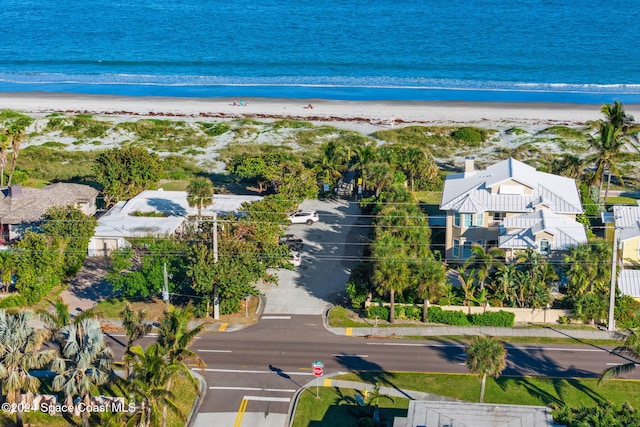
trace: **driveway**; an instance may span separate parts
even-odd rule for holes
[[[307,200],[300,205],[302,210],[317,210],[321,221],[309,226],[305,224],[292,224],[286,231],[297,235],[303,239],[304,247],[299,251],[301,255],[301,265],[293,270],[280,269],[275,271],[280,285],[261,285],[260,290],[266,295],[266,304],[263,315],[290,314],[319,315],[329,306],[344,300],[346,295],[345,288],[352,267],[359,261],[363,246],[367,239],[369,220],[361,216],[360,210],[356,202],[343,200]]]

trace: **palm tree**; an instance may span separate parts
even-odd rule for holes
[[[387,164],[381,163],[375,163],[369,166],[367,175],[368,179],[368,183],[374,188],[376,198],[379,197],[381,193],[385,188],[390,186],[394,181],[394,171],[392,167]]]
[[[8,129],[4,129],[2,133],[0,133],[0,187],[4,187],[4,180],[5,174],[4,174],[7,161],[8,154],[8,150],[11,146],[12,136]]]
[[[320,163],[325,176],[324,177],[325,183],[330,184],[332,183],[332,178],[337,178],[341,176],[345,165],[344,164],[343,147],[337,142],[332,140],[326,143],[321,146],[321,156]]]
[[[54,337],[58,335],[61,329],[71,323],[71,316],[69,312],[69,308],[67,304],[63,302],[61,298],[59,298],[54,302],[48,301],[53,307],[53,312],[43,309],[38,311],[40,318],[48,327]]]
[[[40,380],[36,377],[31,375],[31,370],[44,368],[56,355],[56,350],[41,350],[42,345],[49,337],[49,331],[45,329],[35,329],[31,322],[34,313],[30,311],[23,311],[13,314],[7,314],[4,309],[0,309],[0,378],[1,382],[0,395],[2,397],[2,387],[6,390],[8,403],[22,403],[22,395],[26,393],[27,403],[31,402],[40,385]],[[20,427],[23,425],[22,412],[22,407],[18,406],[16,413],[16,425]]]
[[[410,271],[406,261],[401,258],[406,256],[402,241],[388,232],[383,232],[376,240],[372,250],[374,259],[372,281],[377,287],[379,293],[389,293],[390,301],[390,312],[389,319],[390,323],[394,323],[395,319],[395,292],[401,292],[410,285]]]
[[[604,290],[608,289],[608,284],[611,277],[611,266],[612,248],[602,240],[593,240],[589,242],[571,247],[569,251],[564,257],[564,262],[567,267],[566,272],[568,279],[568,286],[567,293],[572,296],[578,296],[583,295],[586,291],[592,292],[595,290]]]
[[[610,183],[611,175],[616,174],[623,183],[622,177],[617,167],[616,163],[626,142],[624,138],[622,129],[616,127],[610,123],[606,122],[600,122],[598,136],[589,138],[589,144],[598,152],[589,159],[596,162],[596,167],[593,184],[599,184],[601,192],[605,174],[608,170],[608,182],[605,194],[605,202],[607,197]]]
[[[166,407],[180,417],[182,421],[186,421],[186,417],[175,404],[176,395],[165,386],[181,371],[179,364],[166,360],[164,349],[155,342],[144,349],[138,345],[132,346],[125,355],[126,364],[131,367],[131,375],[128,381],[128,387],[133,398],[138,404],[139,409],[133,416],[128,424],[134,423],[139,427],[158,426],[161,420],[161,408]]]
[[[108,382],[112,376],[113,353],[106,343],[99,322],[94,319],[83,319],[80,323],[64,326],[59,333],[64,343],[61,356],[54,359],[50,369],[56,374],[53,380],[53,388],[57,391],[64,391],[66,404],[72,405],[76,396],[86,405],[91,405],[91,389],[96,386],[102,385]],[[89,426],[89,414],[86,410],[81,413],[83,427]]]
[[[447,293],[447,282],[446,269],[444,264],[434,259],[419,260],[411,265],[411,277],[413,285],[416,286],[418,296],[423,299],[423,322],[428,322],[428,308],[431,302],[443,296]]]
[[[126,304],[123,310],[120,314],[123,328],[127,338],[127,342],[125,348],[125,356],[128,354],[134,342],[140,338],[148,334],[152,330],[152,325],[144,322],[147,312],[143,309],[138,311],[134,311],[129,304]],[[125,378],[129,378],[129,366],[126,362],[126,356],[125,358]]]
[[[513,306],[515,298],[513,285],[516,276],[519,272],[515,264],[503,264],[498,267],[498,273],[496,279],[491,286],[495,294],[500,294],[503,300],[503,304],[510,306]]]
[[[462,267],[458,267],[458,277],[460,281],[464,294],[464,305],[468,307],[468,313],[471,314],[471,306],[470,302],[474,295],[475,288],[474,283],[476,276],[476,270],[472,268],[471,270],[467,270]]]
[[[498,265],[498,259],[504,257],[504,253],[501,249],[494,247],[486,250],[480,245],[474,244],[471,249],[471,257],[465,262],[465,266],[473,266],[476,270],[476,277],[480,287],[480,291],[484,289],[485,281],[490,274],[492,269]]]
[[[184,308],[169,307],[164,313],[163,317],[159,320],[157,344],[162,348],[165,359],[169,364],[175,364],[179,367],[178,371],[185,375],[195,389],[199,394],[198,382],[196,378],[192,375],[189,367],[185,362],[191,362],[196,364],[199,368],[204,368],[205,364],[195,352],[189,348],[196,338],[201,332],[205,324],[201,323],[190,329],[189,323],[193,316],[193,309],[190,304]],[[162,426],[166,426],[167,412],[167,405],[163,405]],[[172,377],[167,381],[166,390],[171,390]]]
[[[10,138],[12,150],[12,157],[11,170],[10,174],[8,178],[7,186],[11,186],[12,179],[15,169],[20,148],[21,144],[26,138],[26,134],[23,128],[19,126],[13,126],[10,130],[11,135]]]
[[[375,144],[372,143],[355,148],[354,151],[356,153],[357,159],[353,167],[357,170],[359,170],[362,178],[362,187],[364,191],[366,189],[367,181],[367,172],[370,165],[374,163],[378,156],[377,153]]]
[[[198,177],[192,180],[191,180],[187,188],[187,194],[188,192],[187,200],[190,207],[196,207],[198,211],[198,221],[200,221],[202,208],[210,205],[213,203],[214,187],[212,183],[208,178],[202,177]]]
[[[466,366],[472,373],[480,376],[481,380],[481,386],[479,403],[483,403],[484,399],[486,380],[487,374],[497,378],[506,367],[506,351],[502,343],[493,337],[481,336],[477,336],[472,339],[467,351],[467,355]]]
[[[599,383],[600,384],[611,378],[616,378],[634,370],[637,364],[640,360],[640,332],[633,330],[627,330],[625,334],[619,334],[619,339],[623,340],[623,344],[614,348],[614,350],[610,353],[624,358],[629,362],[620,365],[616,365],[606,369],[600,376]]]
[[[624,111],[624,107],[620,101],[616,101],[612,104],[603,104],[600,111],[605,115],[606,121],[612,125],[615,129],[621,129],[625,133],[629,126],[633,123],[634,119],[631,115],[629,115]]]

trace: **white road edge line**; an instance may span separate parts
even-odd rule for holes
[[[230,387],[216,386],[212,386],[208,389],[215,390],[236,390],[255,391],[278,392],[288,393],[292,393],[296,392],[296,389],[279,389],[267,388],[245,387]]]
[[[263,316],[262,315],[261,320],[287,320],[291,319],[291,316],[282,316],[270,315],[266,315],[268,316]]]
[[[267,370],[245,370],[223,369],[209,368],[205,368],[204,371],[207,372],[233,373],[242,373],[265,374],[272,374],[276,375],[285,374],[290,376],[292,375],[313,376],[313,372],[283,372],[285,371],[278,372]],[[192,368],[192,370],[197,371],[203,371],[199,368]]]
[[[624,363],[606,363],[607,366],[619,366],[624,365]],[[640,366],[640,364],[636,363],[635,366],[636,367]]]
[[[609,352],[605,349],[590,349],[568,348],[540,347],[510,345],[505,345],[507,349],[534,350],[557,351],[580,352]],[[465,345],[449,344],[427,344],[405,343],[375,343],[371,342],[367,345],[392,346],[413,346],[431,348],[456,348],[465,347]]]
[[[292,400],[289,398],[274,397],[258,396],[244,396],[244,400],[263,401],[284,402],[289,402]]]
[[[229,350],[223,350],[205,349],[197,349],[197,351],[202,352],[222,353],[230,353],[233,351]]]
[[[350,354],[338,353],[336,354],[332,354],[333,357],[351,357],[364,358],[368,358],[368,355],[358,354]]]

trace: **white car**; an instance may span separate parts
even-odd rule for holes
[[[292,224],[305,224],[310,225],[315,222],[319,221],[319,217],[316,211],[298,211],[288,216],[288,218]]]
[[[292,251],[291,253],[291,257],[290,261],[294,267],[297,267],[301,265],[301,257],[299,252],[297,251]]]

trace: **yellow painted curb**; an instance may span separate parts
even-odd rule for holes
[[[332,382],[332,380],[330,379],[325,379],[323,382],[323,387],[330,387]]]
[[[218,332],[222,332],[226,330],[228,326],[228,324],[226,323],[222,323],[219,328],[218,331]]]
[[[352,336],[353,330],[354,329],[350,327],[346,327],[348,328],[345,328],[345,335],[348,336]]]
[[[243,399],[238,410],[236,418],[234,423],[234,427],[239,427],[242,425],[242,421],[245,413],[248,402],[248,400],[247,399]]]

